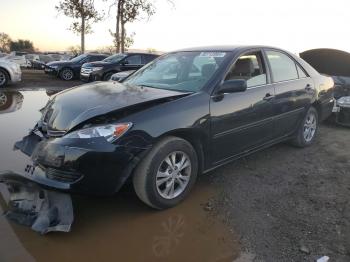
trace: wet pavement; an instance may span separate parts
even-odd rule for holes
[[[73,196],[75,219],[71,233],[53,233],[42,236],[25,227],[9,222],[1,215],[0,220],[0,261],[76,261],[77,259],[87,261],[232,261],[239,256],[239,245],[232,232],[223,224],[208,213],[204,207],[209,200],[219,194],[208,177],[202,176],[193,191],[185,201],[175,208],[164,211],[155,211],[149,208],[139,201],[130,187],[123,190],[115,196],[106,198],[86,196]],[[2,91],[0,93],[0,124],[1,128],[0,149],[0,170],[12,170],[16,172],[23,172],[25,158],[20,151],[13,151],[13,144],[26,135],[40,116],[39,110],[46,104],[49,95],[55,92],[45,90],[35,91]],[[0,197],[0,213],[5,210],[4,200]]]

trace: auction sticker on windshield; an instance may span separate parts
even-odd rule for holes
[[[200,57],[224,57],[226,53],[224,52],[201,52]]]

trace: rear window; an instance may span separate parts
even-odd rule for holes
[[[294,61],[288,56],[280,52],[274,51],[267,51],[266,53],[271,67],[273,79],[273,82],[278,82],[290,80],[298,79],[298,74],[296,65]]]

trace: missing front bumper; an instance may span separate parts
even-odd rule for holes
[[[69,232],[74,219],[73,208],[71,197],[67,194],[57,192],[44,189],[32,181],[12,172],[4,172],[0,174],[0,184],[5,185],[0,187],[0,191],[9,209],[3,214],[10,220],[29,227],[33,230],[42,234],[54,231]]]

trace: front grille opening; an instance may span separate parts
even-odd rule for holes
[[[46,171],[46,177],[49,179],[54,180],[60,182],[69,183],[73,183],[79,181],[83,176],[80,174],[75,172],[65,171],[55,169],[51,168],[47,168]]]

